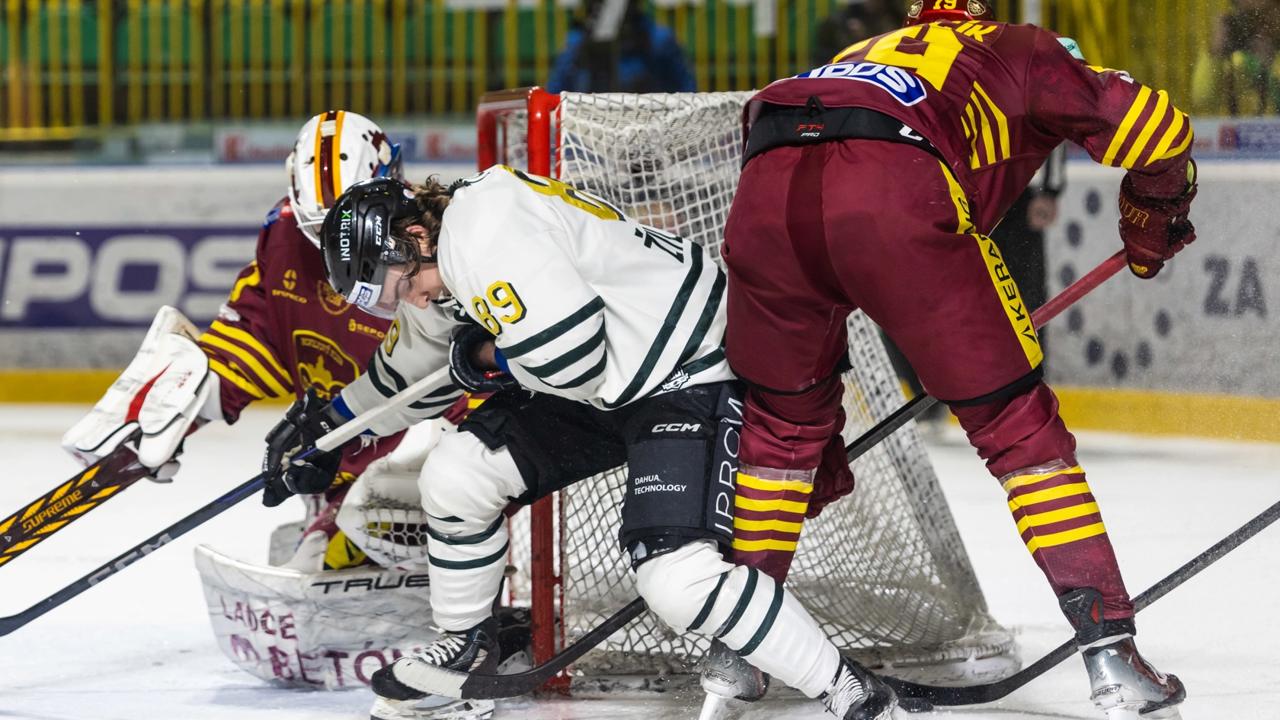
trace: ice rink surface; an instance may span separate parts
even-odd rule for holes
[[[230,555],[255,562],[265,562],[268,532],[277,525],[300,518],[299,505],[265,510],[255,497],[0,641],[0,717],[33,720],[357,720],[365,717],[372,697],[366,690],[337,693],[275,690],[232,667],[214,644],[191,552],[196,543],[207,543]],[[1080,455],[1124,568],[1131,593],[1137,594],[1280,498],[1280,446],[1081,433]],[[1179,674],[1189,689],[1184,720],[1272,720],[1280,715],[1280,529],[1274,526],[1141,614],[1139,646],[1159,668]],[[0,615],[14,614],[256,473],[264,435],[280,410],[250,411],[237,427],[208,427],[191,439],[179,476],[171,486],[142,482],[0,570]],[[995,618],[1018,631],[1024,662],[1032,661],[1070,636],[1044,581],[1014,531],[1001,492],[959,435],[948,432],[930,445],[933,459]],[[58,447],[59,437],[84,409],[44,406],[0,406],[0,454],[6,469],[0,487],[0,517],[73,475],[78,468]],[[996,705],[913,716],[962,720],[1100,719],[1087,700],[1087,682],[1078,659],[1074,657]],[[522,700],[499,706],[497,719],[696,718],[700,697],[641,701]],[[759,720],[827,717],[816,702],[766,701],[745,716]]]

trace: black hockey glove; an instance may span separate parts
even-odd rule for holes
[[[293,459],[306,450],[313,450],[319,438],[346,422],[346,418],[332,407],[332,403],[323,403],[312,387],[304,397],[291,405],[284,417],[266,436],[267,449],[262,470],[266,474],[263,504],[269,507],[277,506],[291,495],[318,493],[328,489],[336,476],[341,457],[341,451],[315,452],[303,459]]]
[[[485,328],[468,322],[455,330],[451,338],[450,353],[450,375],[455,384],[472,393],[478,394],[499,392],[520,387],[518,382],[511,374],[498,369],[485,369],[476,367],[475,360],[477,350],[485,343],[492,342],[493,337]]]

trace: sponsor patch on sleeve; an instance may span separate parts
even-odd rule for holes
[[[1085,59],[1081,51],[1078,43],[1074,39],[1065,37],[1059,37],[1058,40],[1061,45],[1075,58],[1084,62]]]

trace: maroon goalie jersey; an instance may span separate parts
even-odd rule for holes
[[[973,21],[930,23],[898,30],[857,43],[841,52],[830,64],[771,84],[756,95],[746,111],[748,125],[763,102],[788,106],[806,105],[815,96],[827,107],[865,107],[895,118],[933,145],[953,170],[968,198],[979,233],[990,231],[1062,139],[1083,146],[1097,163],[1131,169],[1136,191],[1153,197],[1173,197],[1187,188],[1186,166],[1193,137],[1188,116],[1173,106],[1167,93],[1137,83],[1125,72],[1086,64],[1073,41],[1036,26]]]
[[[288,200],[283,199],[269,212],[258,239],[254,261],[242,270],[216,320],[199,340],[220,383],[222,410],[227,422],[235,422],[244,408],[254,400],[303,396],[312,387],[322,399],[329,400],[359,375],[385,337],[390,322],[364,313],[346,302],[327,283],[321,253],[298,228]],[[396,447],[399,435],[380,440],[375,448],[362,449],[357,445],[345,451],[338,479],[353,480],[372,460]]]

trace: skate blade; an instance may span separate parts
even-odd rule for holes
[[[376,697],[370,713],[371,720],[488,720],[494,716],[495,704],[492,700],[459,700],[437,697],[431,697],[420,700],[398,701],[380,697]]]
[[[748,703],[708,692],[705,697],[698,720],[733,720],[742,716]]]

